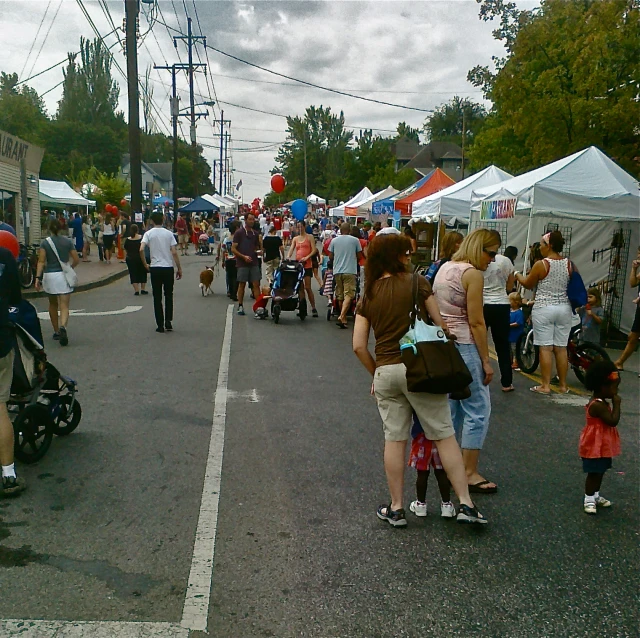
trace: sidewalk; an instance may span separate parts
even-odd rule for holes
[[[74,292],[81,292],[107,285],[117,280],[126,276],[128,272],[126,264],[120,262],[116,259],[112,259],[111,265],[108,265],[104,262],[100,262],[97,256],[91,262],[80,262],[76,270],[78,275],[79,283]],[[47,296],[44,292],[37,293],[33,287],[27,290],[23,290],[23,297],[28,298],[33,298]]]

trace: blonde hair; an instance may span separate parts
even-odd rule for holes
[[[462,234],[456,231],[450,231],[443,236],[441,244],[439,258],[442,259],[450,259],[455,251],[456,244],[461,243],[464,239]]]
[[[522,298],[519,292],[513,292],[508,295],[509,300],[511,300],[515,301],[520,305],[522,305]]]
[[[590,287],[588,290],[588,295],[591,295],[595,297],[597,306],[602,306],[602,301],[601,290],[597,287]]]
[[[482,269],[482,254],[485,249],[492,246],[500,246],[501,242],[499,234],[495,231],[483,228],[478,228],[466,236],[457,252],[452,256],[452,261],[457,262],[465,262],[469,263],[478,269]]]

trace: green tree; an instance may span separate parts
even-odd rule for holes
[[[397,138],[407,137],[407,138],[419,143],[420,141],[419,135],[421,130],[412,127],[403,121],[398,124],[397,129]]]
[[[2,72],[0,76],[0,129],[34,143],[38,143],[43,130],[49,122],[43,102],[35,90],[25,85],[18,87],[18,77],[17,73],[9,74]]]
[[[465,142],[470,145],[484,124],[487,114],[485,109],[482,105],[461,97],[456,96],[447,103],[437,108],[431,116],[425,121],[424,130],[429,141],[441,141],[452,142],[462,146],[463,121],[465,126],[466,134]]]
[[[636,0],[543,0],[538,11],[518,12],[513,3],[499,0],[482,0],[481,18],[488,19],[499,17],[501,26],[493,34],[506,42],[508,56],[497,62],[495,72],[478,66],[469,73],[469,80],[481,87],[493,102],[492,112],[470,151],[473,167],[481,167],[494,162],[513,172],[528,170],[595,144],[631,173],[639,175],[640,121],[640,48],[638,44],[640,17]]]

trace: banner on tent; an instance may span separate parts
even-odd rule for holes
[[[372,213],[376,215],[385,215],[389,217],[393,216],[394,212],[394,202],[389,200],[381,200],[373,203],[372,208]]]
[[[517,201],[516,197],[508,199],[491,201],[483,201],[481,205],[480,219],[485,220],[502,219],[513,218],[515,215]]]

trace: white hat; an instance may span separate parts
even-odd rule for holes
[[[397,228],[393,227],[386,227],[379,230],[376,234],[376,236],[388,234],[391,234],[400,235],[401,233]]]

